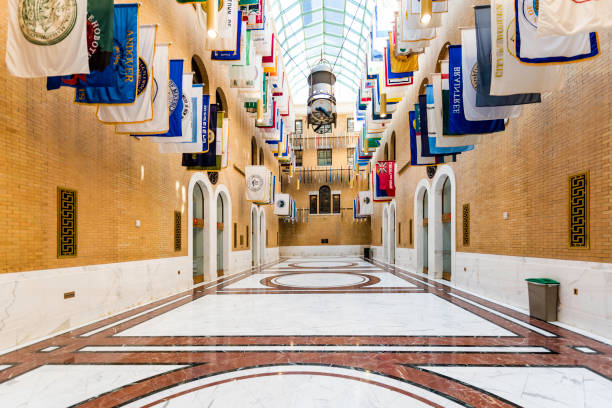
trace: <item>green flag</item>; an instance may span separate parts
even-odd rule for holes
[[[90,71],[102,71],[110,64],[113,51],[114,0],[88,0],[87,13],[87,40]]]

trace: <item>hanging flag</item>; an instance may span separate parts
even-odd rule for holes
[[[599,53],[598,38],[596,32],[574,34],[569,36],[556,36],[538,37],[537,32],[537,13],[534,0],[514,0],[516,17],[516,55],[519,60],[525,63],[535,64],[550,63],[566,63],[577,62],[596,57]]]
[[[193,72],[182,73],[181,88],[179,95],[175,94],[176,89],[173,89],[173,80],[169,84],[170,90],[168,95],[169,101],[169,110],[173,112],[170,116],[170,129],[168,133],[161,135],[152,135],[150,140],[156,143],[172,143],[193,142],[192,124],[193,108],[191,99],[193,96]],[[172,107],[175,104],[174,99],[177,95],[181,100],[173,110]]]
[[[434,96],[434,105],[435,109],[440,111],[441,118],[432,125],[436,127],[436,147],[453,147],[473,145],[481,142],[482,135],[448,135],[448,129],[449,107],[450,107],[449,98],[448,69],[448,60],[441,62],[441,74],[432,74],[432,81]]]
[[[238,11],[237,23],[235,28],[236,32],[235,37],[236,37],[235,48],[231,50],[219,51],[211,51],[211,60],[228,62],[232,63],[236,62],[240,62],[244,57],[246,42],[244,37],[246,36],[246,25],[242,23],[242,12]]]
[[[113,77],[110,73],[103,77],[98,77],[101,81],[94,83],[91,79],[91,73],[96,72],[103,72],[110,63],[113,49],[113,18],[114,13],[113,0],[89,0],[87,3],[87,37],[88,59],[90,74],[77,74],[61,76],[52,76],[47,78],[47,90],[51,90],[58,89],[62,86],[75,87],[79,84],[85,86],[111,86],[113,83]]]
[[[161,69],[159,78],[156,73],[158,71],[154,69],[154,75],[157,86],[157,90],[154,104],[155,112],[153,121],[134,125],[119,125],[116,127],[125,132],[133,126],[143,130],[132,133],[135,135],[152,137],[152,141],[159,143],[164,141],[164,138],[172,143],[173,139],[182,135],[181,125],[181,120],[183,107],[182,98],[183,76],[183,60],[171,60],[169,66],[169,74],[168,81],[164,81],[165,75]],[[163,48],[162,63],[168,58],[168,44]]]
[[[104,70],[111,70],[114,78],[114,85],[107,87],[77,87],[75,98],[75,102],[87,104],[132,104],[136,99],[138,76],[138,8],[138,4],[116,4],[114,8],[114,39],[115,45],[112,58],[113,63]]]
[[[516,94],[501,96],[490,95],[492,68],[491,54],[492,50],[491,25],[491,6],[486,6],[478,6],[474,8],[475,12],[477,61],[477,83],[476,106],[504,106],[537,103],[541,103],[541,95],[538,93],[532,93]],[[471,55],[472,37],[468,41]],[[462,52],[466,54],[466,48],[462,43]],[[465,33],[471,37],[471,34]]]
[[[477,52],[476,43],[476,30],[473,28],[466,28],[461,30],[462,45],[461,45],[463,96],[463,102],[464,112],[466,119],[471,121],[510,118],[518,117],[522,111],[522,107],[517,105],[505,106],[477,106],[478,72]]]
[[[190,120],[186,122],[186,126],[182,127],[182,131],[187,131],[185,127],[191,125],[191,138],[189,141],[169,143],[159,143],[158,148],[160,153],[197,153],[202,152],[203,146],[203,138],[208,138],[208,135],[203,133],[203,113],[208,111],[208,107],[203,108],[204,103],[208,104],[208,94],[204,99],[203,90],[203,84],[193,84],[192,89],[189,95],[191,99],[191,104],[190,115]],[[183,117],[183,122],[187,119]]]
[[[436,163],[436,158],[423,155],[422,148],[422,144],[420,134],[416,130],[416,126],[417,116],[416,111],[410,111],[409,114],[410,138],[410,161],[411,165],[430,165]]]
[[[8,34],[5,59],[8,70],[11,75],[27,78],[89,73],[88,49],[87,40],[87,0],[58,0],[51,4],[41,4],[37,1],[8,0]]]
[[[289,194],[284,193],[280,193],[276,195],[274,203],[274,214],[280,216],[290,216],[290,206],[291,198]]]
[[[593,31],[603,31],[612,29],[612,3],[608,0],[539,0],[539,6],[537,24],[537,35],[542,37],[549,36],[568,36],[580,33],[589,33]]]
[[[264,166],[245,166],[246,192],[246,200],[249,201],[259,203],[269,203],[270,201],[273,185],[272,176],[271,172]]]
[[[236,38],[237,34],[236,26],[238,25],[238,18],[239,8],[236,0],[224,0],[218,2],[219,6],[217,20],[218,33],[216,38],[206,37],[206,49],[212,51],[235,51]],[[201,25],[206,29],[206,24],[207,14],[199,7],[195,8],[199,12],[199,20]],[[197,6],[202,6],[199,3]]]
[[[491,30],[491,39],[492,43],[491,52],[492,69],[490,95],[509,95],[520,93],[555,91],[562,89],[564,82],[562,67],[558,65],[544,64],[523,64],[516,58],[515,33],[515,21],[514,0],[491,0],[491,22],[495,22],[495,28]]]
[[[168,97],[169,69],[168,44],[156,44],[153,60],[153,67],[152,71],[153,79],[151,94],[153,100],[152,105],[153,116],[151,120],[143,123],[127,124],[118,124],[115,128],[115,133],[124,133],[137,135],[140,134],[160,134],[168,132],[169,124]]]
[[[462,77],[462,51],[460,45],[452,45],[449,47],[450,69],[450,93],[449,98],[450,102],[449,115],[449,132],[452,134],[482,134],[503,131],[505,127],[503,119],[493,120],[483,120],[475,121],[467,120],[464,114],[463,80]]]
[[[358,191],[358,201],[359,215],[364,216],[373,215],[373,207],[372,192],[368,190],[366,191]]]
[[[431,19],[425,27],[442,27],[442,20],[441,15],[448,11],[448,4],[447,0],[432,0],[432,12]],[[410,3],[408,13],[420,17],[421,11],[421,0],[408,0]],[[419,19],[420,24],[420,18]]]
[[[372,175],[374,201],[390,201],[395,195],[395,161],[381,161],[376,163],[375,170]]]
[[[157,27],[156,25],[145,25],[139,27],[138,34],[138,74],[136,99],[133,104],[127,105],[99,105],[97,112],[97,117],[99,121],[108,124],[133,123],[141,123],[153,120],[153,70],[152,72],[155,47],[155,42]]]
[[[427,118],[427,130],[429,145],[429,152],[435,154],[454,154],[472,150],[474,149],[474,145],[459,145],[450,147],[438,145],[437,141],[443,137],[443,126],[441,92],[437,92],[440,100],[435,101],[434,84],[426,85],[426,106],[425,106]],[[432,74],[432,79],[437,78],[437,85],[441,86],[440,79],[440,74]],[[420,109],[424,109],[422,105]]]
[[[210,104],[209,108],[208,135],[208,151],[203,153],[184,153],[182,156],[182,165],[191,170],[206,170],[215,171],[221,169],[221,148],[219,145],[217,138],[221,139],[222,135],[219,131],[219,127],[218,122],[219,119],[218,104]]]

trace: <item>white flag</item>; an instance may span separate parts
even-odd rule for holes
[[[206,37],[206,49],[213,51],[235,51],[237,39],[237,26],[239,22],[237,18],[239,10],[238,4],[238,0],[223,0],[222,5],[218,13],[217,25],[218,29],[218,34],[216,38]],[[206,22],[207,15],[204,12],[204,17],[200,17],[200,21]]]
[[[568,36],[556,36],[538,37],[537,31],[538,21],[537,13],[534,7],[534,0],[515,0],[515,9],[518,29],[516,33],[516,55],[522,62],[532,64],[577,62],[597,56],[599,52],[597,33],[580,33]]]
[[[475,28],[465,28],[460,31],[462,40],[461,47],[462,66],[463,100],[464,114],[467,120],[472,121],[478,121],[511,118],[518,117],[522,111],[521,105],[498,106],[494,107],[476,107],[477,78],[477,71],[478,67],[477,58],[477,53],[476,32]]]
[[[151,90],[153,101],[153,116],[152,120],[146,122],[133,124],[118,124],[115,128],[116,133],[139,134],[163,134],[168,132],[169,126],[168,92],[169,74],[169,63],[168,44],[156,44],[153,66],[153,81]]]
[[[408,7],[410,7],[409,2],[412,0],[402,0],[401,7],[401,12],[398,17],[396,26],[402,34],[398,40],[407,41],[411,41],[430,40],[435,38],[436,34],[436,28],[428,25],[423,25],[420,21],[420,16],[416,14],[412,14]]]
[[[189,110],[191,119],[187,121],[184,116],[182,122],[183,128],[183,132],[187,131],[186,126],[191,125],[190,132],[191,137],[189,141],[185,142],[177,142],[159,143],[158,148],[160,153],[197,153],[202,152],[203,147],[202,136],[202,122],[203,118],[202,114],[203,96],[203,84],[193,84],[192,91],[189,96],[191,100],[191,109]],[[170,137],[166,139],[180,139],[178,138]]]
[[[449,91],[448,70],[448,60],[441,62],[442,74],[432,74],[432,81],[434,96],[434,118],[431,123],[428,109],[428,132],[431,125],[436,131],[436,147],[457,147],[473,145],[481,142],[482,135],[464,135],[456,136],[443,134],[443,90]]]
[[[540,36],[566,36],[581,33],[588,33],[599,30],[608,30],[612,29],[612,1],[608,0],[539,0],[539,10],[537,22],[537,35]]]
[[[6,54],[5,58],[8,70],[12,75],[27,78],[89,73],[87,38],[87,0],[57,0],[52,3],[30,0],[9,0],[8,31]]]
[[[97,115],[98,120],[106,124],[137,123],[147,122],[153,119],[153,95],[152,91],[153,85],[153,77],[155,42],[157,25],[144,25],[139,27],[138,32],[138,74],[136,98],[132,104],[116,105],[111,104],[98,106]]]
[[[522,64],[516,57],[515,34],[515,21],[514,0],[492,0],[491,9],[491,22],[492,50],[491,48],[492,69],[490,95],[510,95],[522,93],[532,93],[562,90],[565,82],[561,66],[555,65]]]
[[[271,179],[269,170],[264,166],[245,166],[246,192],[246,201],[264,202],[268,202],[270,197],[271,187]]]
[[[181,119],[182,129],[181,136],[167,137],[150,137],[148,139],[156,143],[172,143],[191,142],[193,138],[192,125],[192,96],[197,96],[192,92],[193,73],[183,73],[182,96],[183,107]]]
[[[290,216],[290,205],[291,199],[290,194],[280,193],[276,195],[274,206],[274,214],[281,216]]]
[[[372,215],[373,211],[373,207],[372,192],[369,190],[365,191],[358,191],[359,201],[359,215],[365,216]]]

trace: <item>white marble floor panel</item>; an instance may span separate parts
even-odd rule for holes
[[[364,335],[387,336],[516,336],[512,333],[431,293],[383,293],[361,294],[353,293],[333,294],[296,294],[266,294],[250,295],[230,294],[205,296],[119,333],[116,336],[223,336],[266,335],[271,336],[328,335],[345,336]]]
[[[336,273],[313,273],[303,273],[282,277],[275,280],[275,282],[283,285],[292,286],[299,288],[309,287],[328,288],[347,286],[363,283],[364,279],[361,276],[338,272]],[[417,286],[388,272],[366,272],[379,278],[380,282],[373,285],[367,286],[367,288],[380,287],[394,287],[413,288]],[[257,288],[261,289],[270,287],[260,283],[262,279],[279,275],[277,273],[259,273],[247,277],[230,285],[226,286],[227,289],[246,289]]]
[[[136,381],[184,367],[180,365],[45,365],[0,384],[0,407],[7,408],[65,408]]]
[[[419,408],[432,406],[419,400],[425,399],[446,408],[459,408],[461,405],[425,389],[388,377],[367,372],[342,368],[301,365],[277,366],[248,369],[218,375],[179,385],[173,388],[159,392],[125,406],[125,408],[138,408],[148,403],[157,408],[175,408],[196,407],[219,408],[237,407],[246,408],[305,408],[322,407],[379,408]],[[206,386],[213,383],[219,383],[214,386]]]
[[[587,369],[578,367],[468,367],[446,366],[424,366],[423,369],[444,375],[481,389],[510,401],[524,408],[607,408],[612,406],[612,381],[601,376]]]

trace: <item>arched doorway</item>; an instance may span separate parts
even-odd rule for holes
[[[224,269],[224,235],[224,204],[221,195],[217,195],[217,217],[216,221],[217,239],[217,276],[219,277],[223,275]]]
[[[267,247],[266,236],[267,232],[266,227],[267,229],[266,222],[266,217],[265,212],[263,208],[261,208],[259,218],[259,233],[260,231],[259,242],[260,247],[259,250],[259,264],[262,265],[265,263],[266,245]]]
[[[428,193],[426,189],[423,194],[422,201],[422,255],[423,263],[422,272],[426,274],[428,273],[428,253],[429,247],[428,243],[429,239],[428,229],[429,219],[428,214],[429,210],[428,199]]]
[[[429,261],[428,251],[429,247],[428,243],[429,239],[429,220],[428,216],[429,210],[429,182],[425,179],[421,179],[417,185],[414,197],[414,233],[415,241],[414,239],[416,258],[415,270],[420,273],[428,273]]]
[[[396,241],[395,212],[396,214],[395,204],[393,201],[389,206],[388,218],[389,218],[388,226],[389,234],[388,240],[389,244],[389,252],[388,261],[391,265],[395,263]]]
[[[259,219],[258,213],[257,206],[253,206],[251,210],[251,248],[252,262],[252,266],[256,266],[259,265]]]
[[[204,250],[205,246],[204,219],[204,195],[199,183],[196,182],[193,189],[192,198],[192,208],[193,220],[192,224],[193,236],[192,244],[193,256],[193,281],[195,285],[204,281]]]
[[[384,261],[388,261],[389,257],[388,236],[388,224],[389,220],[388,211],[388,207],[386,204],[383,209],[382,224],[382,241],[383,255],[382,257]]]
[[[455,216],[456,212],[456,185],[454,173],[451,167],[447,165],[439,166],[432,183],[432,197],[433,201],[430,214],[432,215],[429,228],[431,250],[429,259],[430,267],[435,278],[442,278],[450,281],[455,268],[456,236],[455,228],[456,228]]]
[[[442,204],[441,208],[442,236],[442,246],[443,250],[442,255],[442,278],[449,281],[451,280],[452,267],[451,266],[451,220],[452,216],[451,209],[451,187],[449,178],[445,177],[442,189]]]

